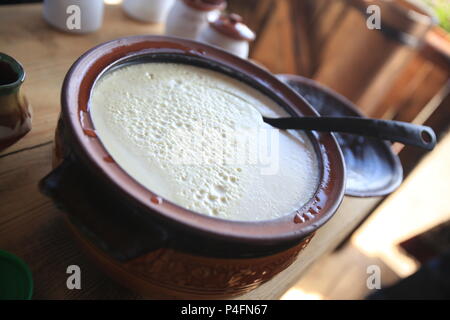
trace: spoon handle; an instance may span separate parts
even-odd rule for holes
[[[373,137],[423,148],[428,150],[432,150],[436,143],[436,137],[434,132],[430,127],[412,124],[399,121],[374,119],[355,117],[298,117],[276,118],[268,118],[264,117],[264,121],[274,127],[281,129],[293,129],[310,130],[330,132],[341,132]]]

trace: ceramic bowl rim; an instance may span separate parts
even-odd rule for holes
[[[315,231],[333,216],[343,199],[345,187],[345,165],[341,151],[333,135],[328,133],[314,133],[323,166],[329,168],[322,171],[321,182],[314,197],[304,206],[296,212],[304,217],[312,216],[301,223],[294,223],[294,214],[271,220],[248,222],[225,220],[205,216],[183,208],[165,200],[160,204],[156,204],[149,200],[156,195],[138,183],[116,164],[103,161],[106,151],[98,139],[87,136],[84,130],[81,115],[86,112],[91,90],[98,76],[112,63],[120,59],[138,55],[166,54],[170,53],[202,60],[203,59],[224,65],[253,79],[254,83],[266,89],[293,109],[297,114],[318,115],[304,99],[287,85],[270,73],[254,64],[217,48],[193,41],[171,37],[147,35],[121,38],[104,43],[86,52],[74,63],[65,78],[61,94],[62,110],[62,118],[68,129],[71,146],[77,155],[106,182],[111,184],[119,193],[145,212],[165,221],[186,228],[190,228],[197,233],[209,235],[213,237],[250,243],[265,243],[269,244],[301,239]],[[314,208],[316,214],[311,216]]]

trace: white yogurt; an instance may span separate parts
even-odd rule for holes
[[[282,116],[287,114],[276,102],[246,84],[217,72],[189,65],[169,63],[146,63],[127,66],[108,73],[99,80],[93,91],[90,102],[90,114],[98,137],[117,164],[142,185],[163,198],[185,208],[214,217],[233,220],[250,221],[274,219],[293,212],[309,200],[317,188],[319,177],[319,170],[315,152],[308,138],[303,133],[278,131],[263,122],[261,114],[268,116]]]

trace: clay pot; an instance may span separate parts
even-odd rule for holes
[[[27,134],[31,129],[31,108],[26,98],[21,91],[21,86],[25,78],[25,72],[21,64],[11,57],[3,53],[0,53],[0,151],[13,144]]]
[[[343,198],[345,182],[345,167],[340,149],[333,135],[326,133],[309,133],[310,138],[316,151],[321,171],[319,185],[315,194],[304,206],[284,217],[268,221],[244,222],[216,219],[187,210],[161,198],[135,181],[111,159],[97,137],[89,116],[89,97],[95,81],[107,70],[121,65],[138,61],[184,63],[212,69],[240,80],[265,93],[294,115],[318,115],[303,98],[274,76],[254,64],[224,51],[197,42],[176,38],[153,36],[136,36],[116,40],[103,44],[87,52],[76,61],[66,76],[62,90],[62,110],[56,134],[53,171],[40,182],[41,190],[50,197],[66,212],[69,226],[84,249],[103,270],[120,283],[148,296],[187,298],[224,298],[242,294],[257,287],[290,265],[309,241],[317,229],[333,216]]]

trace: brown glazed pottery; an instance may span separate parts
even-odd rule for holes
[[[103,271],[122,284],[149,297],[172,298],[224,298],[240,295],[259,286],[290,265],[309,241],[317,229],[333,216],[343,198],[345,183],[345,166],[339,146],[332,134],[311,132],[310,137],[318,156],[321,172],[320,182],[315,194],[307,204],[288,215],[274,220],[258,222],[236,222],[208,217],[182,208],[160,197],[142,186],[121,169],[108,154],[97,137],[89,117],[89,99],[94,83],[104,72],[125,64],[143,62],[174,62],[194,65],[215,70],[244,82],[261,91],[276,101],[292,115],[318,115],[301,97],[273,75],[254,64],[219,49],[185,39],[156,36],[133,36],[112,41],[93,48],[78,59],[67,74],[62,89],[62,109],[55,139],[54,170],[40,182],[40,189],[66,212],[69,226],[79,243]]]
[[[8,147],[16,142],[28,133],[31,129],[31,115],[29,103],[22,93],[20,89],[25,77],[25,72],[21,64],[11,57],[3,53],[0,53],[0,151]]]

